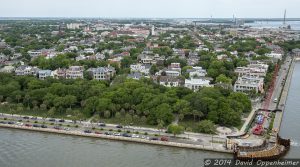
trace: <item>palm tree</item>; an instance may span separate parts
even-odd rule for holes
[[[143,110],[143,114],[146,116],[149,115],[150,111],[149,113],[149,110],[145,110],[144,112]]]
[[[196,110],[192,110],[192,114],[194,119],[194,123],[195,122],[198,111]]]
[[[24,102],[25,100],[27,104],[27,107],[29,107],[30,101],[30,95],[26,94],[24,98]]]
[[[44,111],[48,110],[47,109],[46,103],[45,105],[44,103],[40,105],[40,108]]]
[[[33,100],[32,103],[34,107],[36,107],[38,103],[38,101],[37,100]]]
[[[194,119],[194,121],[196,121],[196,117],[200,118],[199,119],[200,122],[200,119],[204,116],[203,112],[197,110],[193,110],[192,112]]]
[[[15,99],[16,97],[18,104],[19,102],[22,97],[21,95],[16,95],[16,96]]]
[[[83,108],[85,106],[86,102],[87,101],[83,100],[80,102],[81,108]]]
[[[204,115],[203,112],[199,111],[198,114],[199,122]]]
[[[161,128],[162,130],[164,126],[164,121],[159,119],[157,121],[158,124],[157,127],[159,131],[159,136],[161,132]]]
[[[134,115],[135,111],[132,109],[130,109],[129,112],[131,115]]]
[[[0,95],[0,102],[2,102],[4,98],[3,95]]]

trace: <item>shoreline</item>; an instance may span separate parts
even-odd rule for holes
[[[131,138],[120,136],[113,136],[102,134],[96,134],[88,133],[73,131],[58,130],[46,128],[45,129],[41,128],[29,127],[14,125],[0,124],[0,128],[7,128],[23,130],[39,132],[52,133],[67,135],[77,136],[84,137],[89,137],[102,139],[109,140],[121,141],[137,143],[142,144],[148,144],[153,145],[182,148],[189,149],[199,150],[217,152],[231,154],[234,152],[231,150],[222,150],[215,148],[211,148],[211,146],[198,145],[179,143],[165,141],[141,139],[135,138]]]
[[[276,128],[275,125],[273,128],[275,128],[278,130],[278,134],[280,132],[281,126],[283,119],[285,111],[285,108],[288,96],[290,90],[290,86],[292,81],[292,77],[293,75],[296,62],[296,59],[293,58],[289,67],[288,72],[285,78],[286,79],[283,87],[280,96],[279,102],[277,106],[278,106],[277,108],[282,110],[278,116],[277,114],[277,119],[279,119],[279,126],[278,124]],[[275,118],[276,120],[276,116],[275,114]]]

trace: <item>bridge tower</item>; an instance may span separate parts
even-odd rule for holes
[[[286,10],[285,8],[284,15],[283,24],[285,27],[286,23]]]

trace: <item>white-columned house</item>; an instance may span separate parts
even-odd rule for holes
[[[210,85],[211,78],[203,77],[198,77],[200,78],[195,78],[185,79],[185,84],[183,85],[187,88],[191,89],[195,91],[202,87],[212,87],[212,85]]]
[[[77,78],[83,79],[83,70],[84,70],[83,66],[70,66],[66,71],[66,78],[69,79],[79,79]]]

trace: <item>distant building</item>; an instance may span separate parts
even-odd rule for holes
[[[66,78],[66,69],[61,69],[60,67],[58,70],[57,68],[54,72],[53,70],[53,77],[56,79]]]
[[[90,54],[94,54],[95,50],[92,48],[85,48],[83,52],[86,53]]]
[[[265,54],[266,56],[272,58],[281,60],[282,59],[282,55],[283,54],[279,53],[272,52],[270,53]]]
[[[38,73],[38,75],[39,79],[44,80],[48,77],[53,77],[53,72],[50,70],[40,70]]]
[[[8,56],[4,55],[5,54],[0,54],[0,63],[3,62],[7,61],[9,59]]]
[[[187,70],[186,72],[190,74],[188,75],[192,78],[197,77],[202,77],[206,76],[207,73],[206,70],[201,67],[195,66],[196,67],[192,67],[192,69],[187,69]]]
[[[176,87],[180,86],[182,81],[178,78],[176,77],[164,76],[160,76],[159,79],[159,84],[167,87]]]
[[[127,78],[138,80],[144,76],[139,72],[133,72],[135,73],[128,74]]]
[[[245,92],[253,90],[258,93],[259,92],[263,93],[264,91],[264,78],[252,77],[242,76],[244,77],[239,77],[234,85],[234,91],[237,92]]]
[[[237,75],[239,76],[243,76],[245,75],[255,77],[265,77],[267,73],[267,69],[263,68],[254,67],[250,68],[252,67],[238,67],[235,69],[235,73],[239,74]]]
[[[185,79],[185,84],[183,85],[187,88],[191,89],[195,91],[202,87],[212,87],[212,85],[210,85],[210,81],[212,80],[211,78],[201,77],[199,78],[197,78]]]
[[[300,49],[298,48],[294,49],[293,48],[292,52],[294,56],[299,57],[300,57]]]
[[[69,79],[76,79],[80,78],[78,79],[83,79],[83,70],[84,70],[83,66],[70,66],[69,69],[66,70],[66,78]]]
[[[39,70],[37,67],[34,67],[23,65],[21,66],[20,66],[15,69],[15,73],[17,76],[21,76],[32,75],[36,76]]]
[[[6,66],[0,69],[1,74],[2,73],[11,73],[15,71],[15,67],[11,66]]]
[[[30,57],[34,58],[39,56],[42,55],[42,51],[29,51],[26,53],[28,53]]]
[[[81,25],[80,23],[69,23],[71,24],[67,24],[67,29],[73,29],[71,30],[79,29]]]
[[[131,73],[134,72],[138,72],[142,73],[146,75],[148,75],[150,70],[151,65],[147,64],[146,65],[140,64],[132,64],[131,66],[130,64]]]
[[[145,64],[156,64],[156,60],[155,60],[154,56],[147,55],[141,54],[141,56],[140,54],[138,58],[140,61],[140,63]]]
[[[176,77],[180,76],[181,73],[179,71],[166,69],[165,70],[161,70],[159,73],[161,74],[159,75],[164,75],[165,74],[167,76],[172,77]]]
[[[91,68],[87,70],[95,80],[107,80],[109,81],[114,76],[116,72],[114,67],[108,66],[110,67],[105,67]]]

